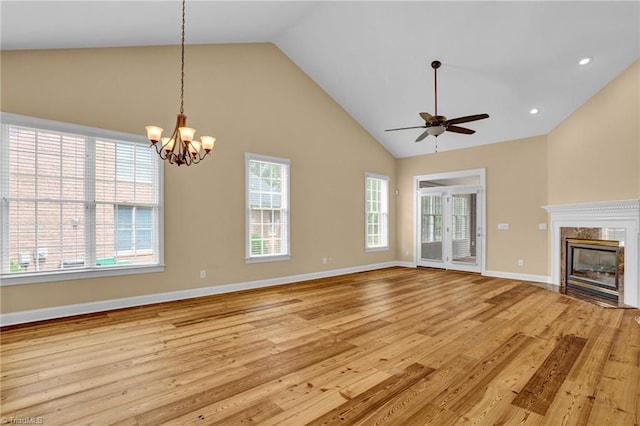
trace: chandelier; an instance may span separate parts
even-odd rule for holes
[[[182,0],[182,28],[181,51],[181,77],[180,100],[180,112],[177,116],[177,121],[171,137],[162,137],[163,128],[155,126],[146,126],[147,136],[151,143],[155,148],[157,153],[163,160],[167,160],[170,164],[185,165],[197,164],[206,157],[210,153],[214,146],[216,139],[210,136],[201,136],[199,141],[193,140],[196,129],[187,127],[186,122],[187,117],[184,113],[184,63],[185,41],[185,0]]]

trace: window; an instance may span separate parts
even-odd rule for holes
[[[0,222],[2,233],[0,240],[1,268],[0,275],[5,284],[15,284],[128,273],[161,271],[162,258],[160,233],[161,225],[162,162],[147,145],[147,141],[142,137],[69,124],[2,113],[2,142],[0,148]]]
[[[370,251],[377,250],[388,249],[388,210],[389,206],[388,197],[388,191],[389,177],[367,173],[365,176],[365,195],[366,217],[366,236],[365,249]]]
[[[246,162],[246,261],[251,262],[277,260],[287,260],[290,256],[289,227],[289,160],[246,153]]]

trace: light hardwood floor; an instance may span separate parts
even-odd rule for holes
[[[267,425],[340,424],[446,425],[450,424],[597,425],[640,425],[640,325],[633,319],[640,314],[638,309],[609,309],[578,301],[524,282],[428,269],[391,268],[264,289],[121,310],[2,329],[1,335],[2,413],[5,419],[29,417],[46,425],[116,424],[127,425],[186,425],[259,423]]]

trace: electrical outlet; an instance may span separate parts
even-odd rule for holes
[[[206,278],[206,270],[201,270],[200,273],[200,278],[202,279]]]
[[[500,223],[497,225],[497,229],[500,230],[509,230],[509,224],[507,223]]]
[[[519,259],[518,262],[518,266],[520,267],[524,266],[524,261],[523,259]]]
[[[328,260],[326,257],[323,257],[322,259],[322,263],[325,264],[327,264]]]

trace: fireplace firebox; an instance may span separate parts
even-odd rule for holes
[[[618,241],[576,239],[566,238],[566,288],[593,296],[610,300],[617,303],[619,295],[619,273],[618,263],[620,247]]]

